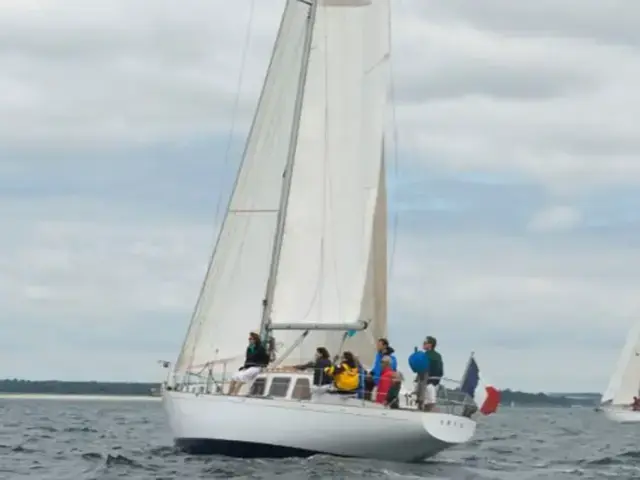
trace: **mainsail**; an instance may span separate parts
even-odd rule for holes
[[[176,373],[192,371],[212,360],[236,358],[227,368],[234,369],[241,363],[249,330],[259,330],[263,300],[271,266],[284,171],[289,153],[294,152],[281,241],[274,279],[273,300],[267,312],[272,323],[351,324],[362,319],[370,322],[369,328],[348,339],[344,347],[353,351],[367,364],[373,358],[375,337],[386,334],[386,200],[383,143],[389,79],[390,15],[389,0],[318,0],[312,25],[307,20],[311,1],[288,0],[239,175],[186,339],[175,369]],[[334,354],[342,344],[344,332],[314,331],[289,355],[289,361],[298,362],[312,358],[316,346],[324,345]],[[280,354],[299,339],[300,331],[274,331]],[[307,28],[312,28],[310,50],[304,51]],[[300,68],[306,68],[306,82],[298,86]],[[296,105],[301,106],[299,117],[295,116]],[[296,142],[291,146],[292,129]]]
[[[321,0],[316,14],[293,171],[271,319],[275,323],[351,323],[361,320],[372,321],[371,328],[352,337],[345,344],[367,364],[373,358],[375,341],[372,337],[386,332],[386,311],[383,298],[386,279],[386,240],[386,202],[384,185],[383,141],[389,82],[390,20],[389,2],[385,0]],[[312,358],[316,346],[326,346],[333,355],[339,347],[345,332],[315,331],[289,356],[295,362]],[[285,347],[293,343],[300,333],[276,331],[276,341]]]
[[[633,401],[634,397],[639,396],[640,384],[640,322],[636,322],[634,326],[628,333],[625,345],[621,353],[607,388],[603,394],[601,400],[601,404],[624,405],[630,405]]]

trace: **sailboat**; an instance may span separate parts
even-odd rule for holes
[[[629,331],[627,338],[607,387],[601,398],[599,411],[603,412],[608,419],[620,423],[640,422],[640,410],[633,410],[634,397],[640,397],[640,321],[636,323]]]
[[[182,349],[163,387],[163,402],[176,445],[186,452],[247,457],[283,457],[322,454],[415,462],[472,439],[477,423],[461,413],[464,407],[448,401],[430,412],[419,411],[408,402],[394,410],[348,395],[316,394],[310,372],[284,368],[311,360],[317,347],[324,346],[333,354],[351,350],[365,366],[373,364],[376,340],[387,335],[387,209],[384,149],[386,112],[390,82],[390,0],[287,0],[237,178]],[[243,386],[238,395],[225,395],[225,382],[243,364],[248,332],[257,330],[271,347],[273,362],[254,379]]]

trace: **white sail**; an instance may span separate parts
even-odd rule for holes
[[[633,397],[638,396],[640,388],[640,322],[637,322],[628,334],[625,345],[621,353],[608,386],[602,396],[601,403],[615,405],[630,405],[633,401]]]
[[[345,347],[358,353],[359,358],[367,365],[371,365],[375,351],[372,347],[372,341],[382,337],[387,337],[387,206],[385,161],[380,165],[380,176],[377,201],[374,217],[373,230],[365,288],[361,308],[361,318],[371,320],[366,336],[359,334],[349,339]]]
[[[242,163],[230,202],[182,350],[174,369],[175,373],[196,372],[209,361],[232,358],[237,359],[228,365],[227,369],[234,370],[243,362],[249,330],[259,331],[266,284],[270,267],[274,237],[281,194],[282,176],[288,154],[302,59],[309,6],[297,0],[289,0],[286,5],[269,68],[246,146]]]
[[[374,355],[374,335],[385,333],[386,233],[385,223],[386,209],[383,154],[384,120],[388,101],[390,37],[390,8],[388,0],[319,0],[314,27],[288,203],[271,315],[273,323],[351,323],[361,320],[374,320],[371,328],[350,338],[345,347],[354,351],[367,364]],[[289,357],[289,361],[296,362],[311,359],[316,346],[325,345],[333,355],[339,347],[345,332],[331,331],[314,331]],[[301,332],[276,330],[275,336],[281,352],[295,342]]]

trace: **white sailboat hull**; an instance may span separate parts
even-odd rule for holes
[[[603,411],[605,415],[608,419],[617,423],[633,423],[640,422],[640,411],[634,411],[629,408],[610,408],[604,407]]]
[[[200,395],[186,392],[164,391],[163,401],[176,445],[184,451],[195,454],[219,454],[238,457],[275,457],[310,456],[314,454],[328,454],[340,456],[370,458],[394,461],[418,461],[470,440],[475,432],[476,424],[474,419],[443,413],[399,409],[395,410],[371,407],[331,404],[220,395]]]

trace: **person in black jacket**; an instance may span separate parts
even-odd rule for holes
[[[314,368],[313,385],[317,386],[326,385],[331,385],[333,381],[332,377],[324,373],[325,369],[333,365],[328,350],[324,347],[318,347],[316,350],[316,355],[315,360],[304,364],[293,366],[297,370],[304,370]]]
[[[229,388],[229,395],[237,395],[242,385],[255,379],[262,369],[268,365],[270,360],[270,356],[263,345],[260,336],[256,333],[252,331],[249,335],[249,344],[246,351],[245,363],[232,377]]]

